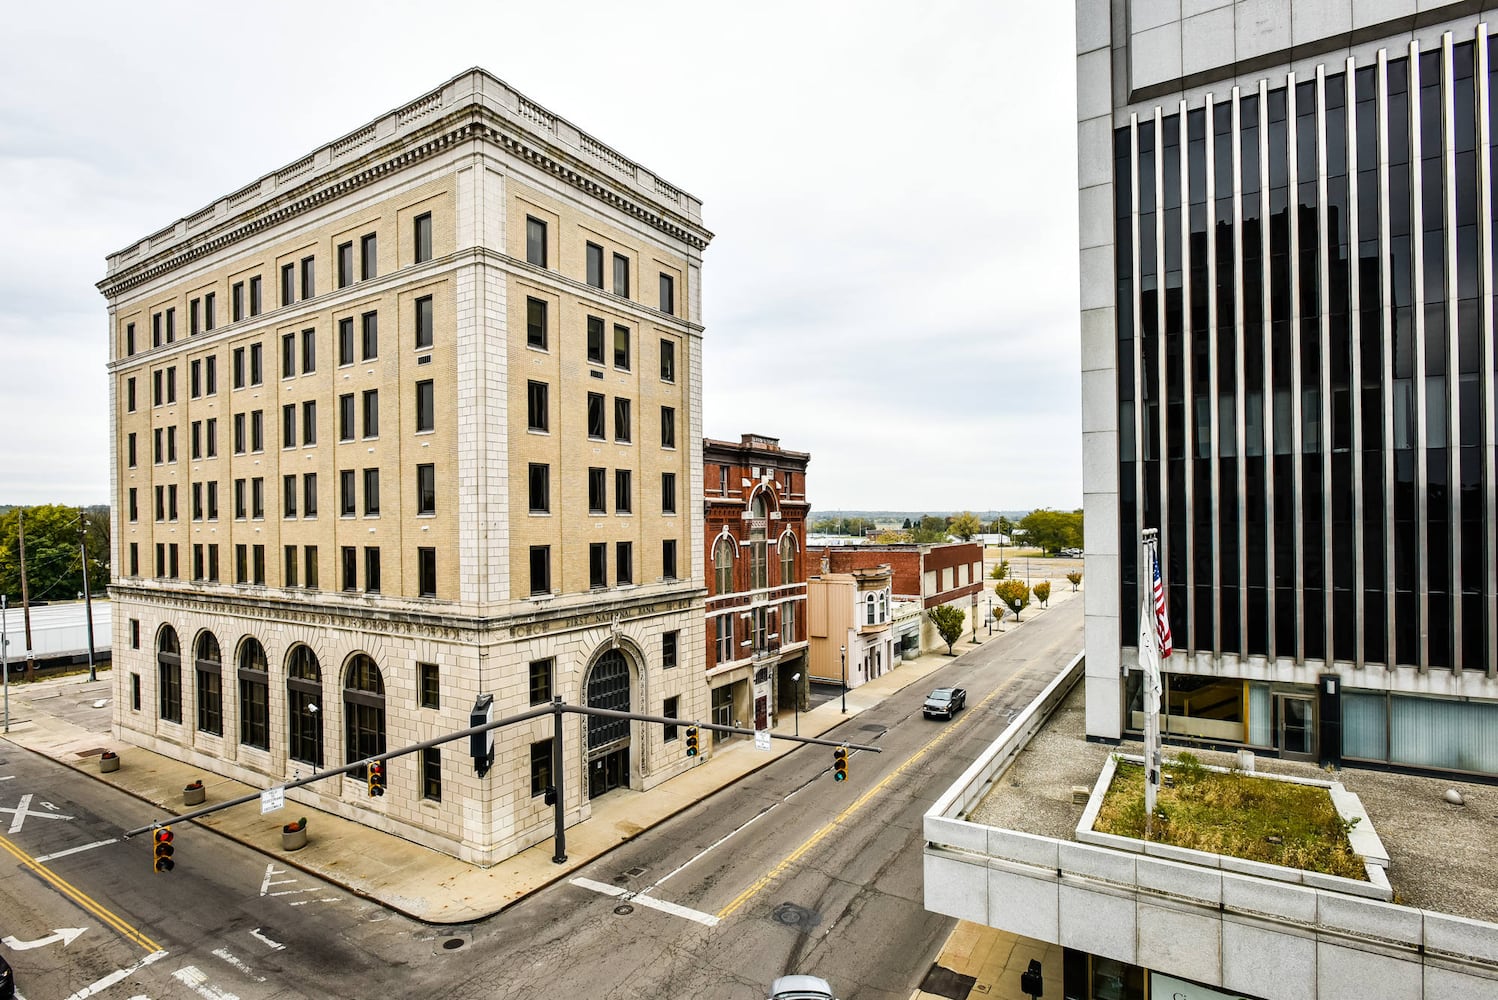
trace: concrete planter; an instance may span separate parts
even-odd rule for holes
[[[183,796],[183,803],[187,806],[199,805],[204,803],[206,798],[206,790],[201,781],[196,781],[184,787]]]
[[[282,833],[283,850],[292,851],[305,847],[308,841],[306,820],[302,819],[294,823],[283,825]]]
[[[121,762],[119,757],[115,752],[106,751],[99,757],[99,768],[102,773],[110,773],[120,770]]]

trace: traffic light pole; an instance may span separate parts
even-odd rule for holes
[[[554,855],[552,860],[556,864],[565,864],[568,859],[566,851],[563,746],[563,730],[564,704],[560,696],[556,696],[552,703],[551,711],[553,716],[552,767],[553,806],[554,812]]]

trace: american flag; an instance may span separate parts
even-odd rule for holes
[[[1151,549],[1153,600],[1155,612],[1156,635],[1160,658],[1169,657],[1173,650],[1171,631],[1166,606],[1166,601],[1157,554]]]

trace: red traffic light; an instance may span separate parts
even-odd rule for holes
[[[368,765],[367,776],[369,794],[373,797],[385,795],[386,781],[382,763],[377,761]]]
[[[155,829],[153,836],[154,843],[153,850],[153,870],[158,873],[168,872],[172,871],[175,865],[173,858],[174,850],[172,843],[174,835],[169,827]]]
[[[154,834],[154,842],[158,845],[170,845],[174,839],[174,835],[169,827],[157,829]]]

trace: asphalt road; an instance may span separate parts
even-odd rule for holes
[[[953,923],[922,907],[921,816],[935,798],[1081,648],[1082,601],[1070,601],[1037,615],[1006,641],[971,647],[919,689],[902,692],[829,734],[883,747],[883,754],[854,753],[845,784],[832,781],[830,749],[804,747],[488,921],[469,927],[427,927],[191,825],[176,829],[177,867],[170,875],[153,873],[149,839],[118,842],[119,831],[150,823],[158,814],[147,805],[53,762],[0,743],[0,949],[16,969],[20,995],[27,1000],[104,996],[124,998],[398,997],[575,998],[626,1000],[682,997],[763,1000],[774,976],[799,971],[829,978],[843,1000],[905,1000],[925,975]],[[950,722],[923,720],[919,706],[930,686],[965,686],[969,707]]]

